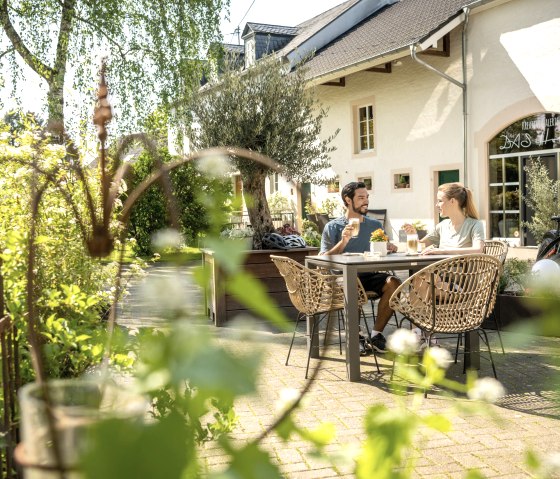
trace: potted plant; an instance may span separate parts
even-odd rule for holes
[[[420,220],[415,220],[411,223],[414,228],[415,228],[418,235],[418,239],[423,239],[426,235],[427,233],[426,224]]]
[[[378,229],[372,232],[370,239],[370,251],[373,253],[378,253],[382,256],[386,256],[387,250],[388,237],[382,229],[378,227]]]
[[[516,258],[509,258],[505,261],[502,274],[499,279],[498,292],[494,313],[496,317],[496,322],[502,327],[507,326],[521,319],[526,319],[534,316],[539,313],[535,307],[528,304],[527,297],[527,287],[530,277],[531,261],[523,260]],[[493,321],[486,320],[484,326],[494,330],[496,326]]]
[[[220,237],[232,240],[242,240],[246,242],[248,249],[252,249],[253,243],[254,229],[250,226],[245,226],[237,228],[227,228],[220,233]]]

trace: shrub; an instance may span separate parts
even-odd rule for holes
[[[102,315],[113,298],[111,287],[116,265],[104,263],[89,256],[85,249],[80,222],[66,200],[71,197],[82,220],[87,217],[84,192],[69,165],[64,146],[50,145],[39,137],[37,130],[26,130],[16,138],[4,134],[0,139],[0,162],[2,166],[0,174],[0,253],[6,306],[19,331],[21,344],[26,345],[27,323],[27,282],[26,278],[31,221],[30,197],[33,184],[44,185],[45,175],[34,175],[31,164],[34,160],[43,171],[50,172],[60,188],[50,182],[46,186],[39,205],[36,236],[35,285],[38,292],[36,306],[44,348],[47,376],[64,377],[80,375],[91,365],[101,361],[105,342],[103,330],[100,326]],[[22,352],[22,380],[32,380],[32,370],[27,347]],[[91,179],[92,171],[85,171],[86,178]],[[93,182],[89,185],[90,191],[96,191]],[[67,198],[60,193],[63,188]]]
[[[171,171],[170,177],[180,214],[180,229],[187,244],[196,245],[197,238],[206,232],[208,227],[208,221],[205,207],[200,198],[201,192],[209,198],[219,192],[221,197],[226,196],[231,193],[231,185],[226,182],[204,178],[193,164],[188,163]],[[170,218],[168,214],[167,204],[160,184],[155,184],[146,191],[133,208],[130,220],[130,232],[136,241],[133,247],[136,254],[149,257],[153,252],[151,243],[152,235],[157,231],[163,229],[170,225]],[[156,160],[146,151],[140,154],[133,166],[134,175],[131,186],[132,190],[153,172]],[[172,159],[166,148],[161,148],[158,153],[163,163],[169,163]]]
[[[525,171],[527,174],[527,194],[521,197],[529,208],[533,210],[533,215],[530,221],[521,223],[534,235],[537,244],[541,242],[544,235],[547,231],[554,228],[555,224],[551,221],[551,217],[560,213],[560,200],[559,196],[560,186],[560,180],[554,180],[550,178],[549,172],[545,165],[538,158],[525,167]]]

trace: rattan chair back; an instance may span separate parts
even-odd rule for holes
[[[291,258],[282,256],[270,255],[271,259],[278,269],[285,281],[291,302],[299,312],[308,316],[344,308],[345,304],[345,298],[340,275],[327,273],[323,270],[314,270],[306,267]],[[368,301],[362,285],[358,281],[359,304],[363,305]]]
[[[484,240],[484,253],[495,257],[499,259],[500,263],[503,265],[506,259],[507,254],[508,250],[508,244],[502,241],[496,240]]]
[[[390,299],[390,307],[402,314],[419,328],[430,333],[458,333],[470,331],[478,328],[493,308],[496,298],[498,279],[501,272],[501,264],[497,258],[484,254],[473,254],[452,257],[435,263],[423,269],[411,276],[399,286]]]

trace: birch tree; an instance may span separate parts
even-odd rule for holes
[[[22,76],[20,59],[45,82],[48,88],[47,100],[48,124],[51,129],[60,131],[64,125],[65,89],[72,88],[93,98],[95,67],[94,62],[98,60],[101,51],[108,54],[108,74],[111,92],[118,95],[121,112],[120,124],[139,124],[142,118],[158,104],[166,109],[197,83],[200,77],[200,61],[194,61],[218,38],[220,12],[229,5],[229,0],[168,0],[164,1],[134,0],[0,0],[0,62],[3,72],[9,64],[14,80],[14,92]]]

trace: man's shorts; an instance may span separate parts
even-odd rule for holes
[[[363,286],[366,291],[371,291],[375,292],[378,296],[382,296],[383,293],[382,290],[387,281],[388,278],[394,276],[389,274],[380,272],[381,273],[369,273],[359,273],[358,277]]]

